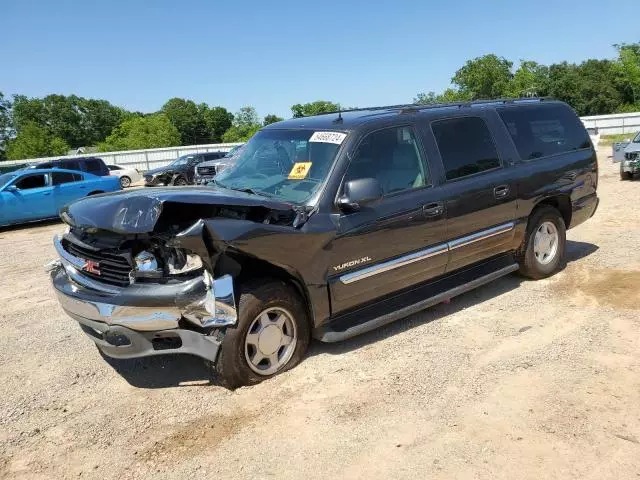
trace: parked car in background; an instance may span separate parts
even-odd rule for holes
[[[600,139],[600,135],[599,128],[597,127],[589,127],[591,128],[586,128],[592,143],[595,149],[597,149],[599,144]]]
[[[221,158],[216,159],[203,162],[197,165],[194,179],[194,183],[198,185],[206,184],[214,179],[215,175],[221,172],[225,169],[234,164],[237,157],[237,153],[243,145],[235,146]]]
[[[640,131],[627,146],[624,150],[624,157],[620,163],[620,175],[622,180],[627,180],[632,179],[634,175],[640,173]]]
[[[122,166],[109,164],[107,167],[109,170],[111,176],[115,176],[119,178],[122,188],[126,188],[142,179],[142,175],[137,169],[133,168],[127,168]]]
[[[120,183],[117,177],[102,177],[84,172],[54,168],[50,169],[24,170],[7,173],[0,176],[0,225],[6,225],[23,223],[57,217],[61,209],[73,201],[83,197],[109,192],[117,191],[121,189]]]
[[[86,172],[98,176],[106,176],[110,174],[109,170],[103,160],[97,157],[79,157],[75,158],[66,158],[30,165],[24,169],[44,169],[55,168],[80,171]]]
[[[200,163],[221,158],[225,155],[225,152],[209,152],[205,153],[199,153],[183,155],[170,164],[166,166],[150,170],[144,173],[145,186],[165,186],[174,185],[179,186],[193,184],[195,175],[195,167]]]
[[[591,140],[575,112],[564,102],[534,99],[425,106],[412,105],[370,108],[289,120],[264,127],[242,148],[234,165],[217,176],[214,186],[184,190],[166,188],[150,193],[144,189],[74,202],[61,215],[70,230],[53,241],[60,260],[50,266],[51,277],[59,302],[105,355],[123,359],[172,353],[194,354],[209,361],[219,382],[231,388],[260,382],[300,363],[312,337],[327,342],[342,340],[371,330],[519,270],[526,278],[543,279],[563,268],[566,258],[566,231],[588,220],[597,209],[598,162]],[[98,271],[81,269],[90,258]]]

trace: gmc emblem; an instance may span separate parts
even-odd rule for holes
[[[90,260],[86,260],[84,265],[81,269],[85,271],[96,275],[101,275],[99,262],[92,261]]]

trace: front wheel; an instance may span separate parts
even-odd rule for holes
[[[547,278],[563,266],[566,243],[566,229],[564,221],[559,212],[553,207],[544,206],[535,210],[529,220],[526,234],[518,261],[520,265],[520,274],[533,279]]]
[[[187,184],[187,182],[185,178],[183,177],[177,177],[179,178],[175,179],[174,184],[176,186],[186,186]]]
[[[281,281],[269,281],[258,283],[251,283],[242,288],[239,300],[238,322],[235,327],[227,329],[222,343],[217,361],[213,369],[217,382],[223,386],[232,389],[245,385],[252,385],[292,368],[302,360],[310,341],[310,330],[307,310],[299,294],[289,285]]]
[[[621,170],[620,173],[621,180],[629,180],[633,178],[633,174],[630,172],[628,172]]]

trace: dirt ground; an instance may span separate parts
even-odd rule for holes
[[[186,356],[107,363],[73,321],[64,315],[56,302],[42,265],[55,257],[50,238],[63,227],[56,224],[0,230],[0,478],[87,478],[104,479],[152,478],[311,478],[610,479],[640,478],[640,181],[620,182],[617,167],[603,154],[600,161],[600,207],[593,219],[568,233],[568,266],[550,279],[534,282],[510,276],[380,330],[343,343],[328,345],[315,342],[301,366],[264,384],[231,392],[207,384],[209,375],[200,360]]]

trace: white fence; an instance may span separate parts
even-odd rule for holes
[[[640,131],[640,112],[636,112],[634,113],[616,114],[581,117],[581,119],[587,128],[593,128],[598,127],[600,135],[621,134],[632,134]]]
[[[56,157],[28,159],[24,160],[0,162],[0,166],[5,167],[34,163],[38,163],[61,158],[72,158],[92,156],[102,158],[106,164],[113,164],[135,168],[141,171],[144,171],[163,166],[168,164],[180,156],[187,154],[210,152],[226,152],[239,143],[226,143],[222,144],[212,144],[162,148],[141,150],[113,152],[103,152]]]

